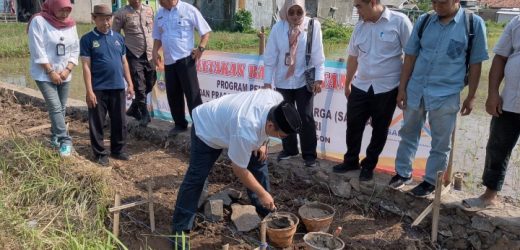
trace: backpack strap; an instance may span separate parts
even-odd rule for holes
[[[466,52],[466,60],[465,65],[466,63],[466,69],[469,70],[469,67],[471,52],[473,44],[473,39],[475,35],[474,33],[473,18],[473,11],[464,9],[465,17],[466,31],[467,37],[468,35],[468,44]]]
[[[423,33],[425,28],[426,28],[426,24],[429,22],[431,15],[435,13],[434,11],[429,11],[428,13],[427,11],[425,18],[424,18],[422,23],[421,23],[419,28],[418,35],[419,40],[421,40],[422,36]]]
[[[312,47],[313,31],[314,25],[314,18],[311,18],[309,21],[308,25],[307,34],[306,53],[305,56],[306,61],[306,65],[309,66],[310,61],[311,57]]]

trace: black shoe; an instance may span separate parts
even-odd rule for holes
[[[360,172],[359,179],[359,181],[369,181],[373,179],[373,171],[374,170],[363,167]]]
[[[126,110],[126,115],[129,116],[133,117],[137,120],[141,120],[142,117],[141,112],[139,108],[139,106],[134,100],[131,105],[127,111]]]
[[[349,171],[358,170],[360,169],[359,165],[346,165],[345,163],[341,163],[334,166],[333,167],[333,172],[338,173],[344,173]]]
[[[97,158],[97,163],[104,167],[109,165],[109,159],[107,155],[99,155]]]
[[[435,186],[425,181],[424,181],[410,191],[414,196],[419,197],[425,197],[429,195],[435,191]]]
[[[168,136],[175,136],[183,132],[187,131],[187,127],[176,126],[170,130]]]
[[[284,151],[282,151],[278,154],[277,159],[277,161],[286,160],[287,160],[293,157],[299,155],[297,154],[289,154]]]
[[[320,166],[320,162],[319,162],[315,160],[305,160],[304,163],[305,166],[308,167],[318,167]]]
[[[141,115],[141,119],[139,121],[139,125],[145,127],[151,122],[151,117],[148,110],[146,103],[140,103],[139,106],[139,110]]]
[[[122,152],[124,153],[111,153],[111,155],[110,156],[115,159],[120,160],[126,161],[130,160],[130,156],[126,153]]]
[[[412,179],[411,177],[409,178],[403,177],[398,174],[396,174],[396,175],[392,177],[388,185],[392,188],[395,189],[399,189],[403,187],[408,184],[412,183]]]

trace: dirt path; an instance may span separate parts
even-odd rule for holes
[[[124,203],[141,199],[147,195],[145,183],[151,178],[155,181],[154,194],[156,199],[155,212],[157,233],[151,233],[148,227],[147,206],[125,210],[121,219],[121,241],[131,249],[169,249],[169,240],[161,235],[167,235],[170,231],[171,216],[179,185],[187,168],[188,154],[178,148],[156,145],[141,138],[129,136],[128,150],[132,157],[132,161],[124,162],[111,159],[110,167],[105,172],[111,176],[113,190],[120,193]],[[411,246],[428,249],[428,233],[410,228],[396,216],[379,211],[374,211],[366,204],[355,202],[347,202],[331,195],[328,189],[322,186],[312,185],[302,181],[291,173],[275,168],[270,168],[271,180],[274,199],[277,203],[280,211],[288,211],[296,214],[303,201],[320,201],[331,205],[337,210],[332,227],[343,226],[343,231],[340,236],[346,243],[348,249],[401,249]],[[248,233],[238,233],[230,220],[230,208],[226,206],[224,222],[210,223],[197,216],[192,234],[192,249],[222,249],[223,244],[230,243],[230,249],[252,249],[258,245],[258,231],[254,230]],[[21,134],[23,130],[49,123],[47,113],[34,106],[16,104],[15,99],[0,95],[0,138],[7,136],[13,131]],[[86,120],[72,120],[68,117],[70,131],[76,152],[74,157],[79,161],[92,160]],[[210,195],[229,187],[245,192],[231,172],[226,161],[217,163],[210,176]],[[24,134],[36,140],[46,141],[49,136],[48,128]],[[303,225],[299,225],[297,238],[302,236],[304,231]],[[111,228],[111,219],[107,219],[107,227]],[[239,202],[247,204],[247,199]]]

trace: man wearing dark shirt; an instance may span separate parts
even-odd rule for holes
[[[110,7],[106,5],[96,5],[92,14],[92,18],[96,26],[92,31],[84,35],[80,41],[80,53],[82,64],[89,118],[89,129],[91,144],[96,161],[103,166],[107,166],[109,162],[108,153],[104,148],[103,137],[103,126],[107,112],[110,118],[111,136],[111,150],[110,154],[113,158],[121,160],[129,160],[129,156],[124,151],[125,142],[127,133],[126,128],[125,107],[126,107],[125,92],[125,79],[128,85],[126,94],[127,98],[131,98],[134,94],[133,86],[129,71],[128,64],[125,55],[124,39],[120,34],[111,30],[112,14]]]

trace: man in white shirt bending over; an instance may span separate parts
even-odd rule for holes
[[[284,138],[299,131],[301,127],[301,121],[299,115],[294,106],[283,101],[282,95],[272,89],[262,89],[255,91],[227,95],[218,99],[202,104],[193,110],[193,125],[191,133],[190,165],[178,192],[173,219],[173,239],[179,250],[189,246],[189,241],[185,234],[191,230],[198,203],[204,184],[213,165],[220,155],[223,149],[228,149],[228,156],[232,162],[232,171],[247,188],[247,192],[252,203],[260,215],[264,216],[275,209],[275,203],[269,192],[269,182],[267,158],[267,146],[269,137]]]

